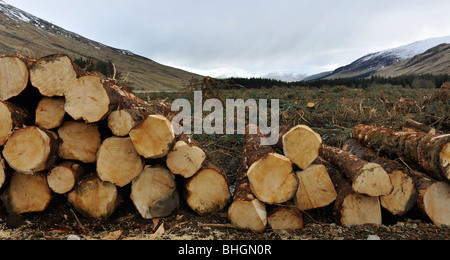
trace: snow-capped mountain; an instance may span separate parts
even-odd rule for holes
[[[362,77],[367,77],[375,74],[377,70],[393,65],[401,61],[411,58],[439,45],[445,43],[450,43],[450,35],[445,37],[433,38],[415,42],[411,44],[406,45],[395,48],[382,51],[375,53],[369,54],[346,66],[337,69],[330,75],[326,78],[339,78]]]
[[[188,85],[192,78],[201,79],[199,75],[171,67],[160,64],[148,58],[137,55],[127,50],[111,47],[93,40],[84,37],[76,33],[67,30],[13,6],[8,4],[4,1],[0,0],[0,55],[6,55],[18,53],[35,57],[40,57],[51,54],[61,52],[66,54],[74,58],[86,58],[90,57],[104,61],[112,61],[116,66],[118,71],[122,73],[126,78],[131,87],[139,91],[171,91],[181,89]]]

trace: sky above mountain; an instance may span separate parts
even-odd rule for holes
[[[369,53],[396,47],[424,39],[450,35],[450,24],[448,20],[450,1],[446,0],[295,0],[230,0],[222,1],[200,0],[82,0],[73,1],[47,0],[34,1],[28,0],[5,0],[5,2],[64,28],[96,41],[121,49],[125,49],[167,65],[210,76],[227,75],[237,72],[239,76],[263,76],[270,73],[299,74],[313,74],[334,69],[347,64]]]

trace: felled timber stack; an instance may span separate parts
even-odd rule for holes
[[[304,126],[299,126],[292,128],[285,128],[281,134],[281,141],[277,146],[285,151],[285,155],[278,154],[273,147],[261,145],[261,139],[265,137],[256,125],[248,125],[246,129],[245,144],[242,154],[242,169],[238,172],[234,199],[228,211],[228,216],[232,224],[244,229],[250,229],[258,232],[264,230],[268,223],[273,230],[295,230],[303,228],[304,224],[302,211],[326,206],[332,203],[336,197],[336,192],[326,171],[316,170],[315,166],[311,165],[318,156],[320,146],[322,142],[321,138],[308,127]],[[295,148],[304,149],[303,153]],[[297,165],[301,165],[305,170],[300,169]]]
[[[407,193],[411,193],[411,178],[418,193],[417,202],[418,207],[438,226],[450,224],[450,178],[450,135],[438,135],[421,132],[405,132],[395,131],[389,128],[364,125],[358,125],[353,130],[353,137],[357,140],[347,142],[347,149],[351,151],[360,157],[380,163],[387,171],[391,171],[390,176],[394,186],[394,193],[385,201],[391,203],[396,200],[399,202],[402,196],[406,195],[405,200],[408,196]],[[381,154],[391,159],[391,160],[379,158],[378,154]],[[398,159],[403,161],[404,165],[391,161]],[[378,155],[367,149],[367,147],[377,151]],[[401,211],[406,210],[411,206],[409,205]],[[399,195],[400,189],[403,194]],[[412,193],[411,199],[415,198]],[[399,204],[410,204],[405,202]]]
[[[44,211],[56,194],[64,194],[77,211],[89,218],[108,218],[117,208],[120,202],[120,188],[130,185],[131,189],[130,197],[143,218],[155,218],[169,216],[179,206],[179,193],[175,176],[163,161],[151,160],[166,157],[173,149],[176,139],[171,122],[167,104],[147,102],[136,96],[118,81],[87,72],[77,67],[67,55],[56,54],[37,59],[17,55],[0,57],[0,144],[2,148],[0,159],[0,185],[3,204],[12,215]],[[217,182],[224,186],[220,191],[228,190],[228,182],[223,173],[203,164],[203,160],[197,160],[195,168],[192,164],[184,166],[178,155],[177,167],[189,168],[191,175],[200,175],[188,185],[194,203],[204,205],[197,194],[203,184],[214,191],[218,190]],[[200,209],[200,214],[206,214],[221,207],[213,205],[213,209]],[[178,144],[175,148],[181,150],[184,157],[191,153]],[[223,208],[228,201],[220,197],[220,204]],[[204,190],[202,196],[213,196]],[[193,157],[197,158],[199,153],[194,153]]]

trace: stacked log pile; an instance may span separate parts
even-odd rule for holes
[[[182,198],[194,212],[202,216],[227,209],[229,221],[236,227],[261,232],[269,226],[273,229],[294,230],[304,228],[304,211],[333,206],[337,223],[344,225],[382,223],[382,208],[397,216],[404,216],[416,205],[437,225],[450,225],[450,136],[416,132],[396,132],[391,129],[364,125],[356,126],[353,132],[354,140],[349,140],[341,149],[324,145],[321,137],[308,126],[281,127],[280,142],[273,147],[261,145],[261,139],[265,137],[255,125],[247,125],[241,168],[236,174],[235,190],[232,195],[228,175],[210,161],[204,149],[189,135],[175,136],[171,120],[172,115],[167,104],[144,101],[118,81],[91,74],[79,68],[65,54],[55,54],[37,60],[20,56],[0,56],[0,198],[11,215],[45,211],[54,196],[65,196],[70,204],[81,214],[88,218],[105,219],[112,215],[123,199],[123,190],[130,190],[127,195],[143,218],[150,219],[170,216],[178,207]]]
[[[0,178],[1,198],[9,213],[15,215],[44,211],[56,194],[64,195],[78,212],[88,218],[101,219],[108,218],[123,200],[121,188],[128,186],[132,189],[129,195],[139,213],[146,219],[168,217],[178,208],[182,194],[190,207],[199,214],[203,215],[222,210],[228,203],[231,197],[227,176],[218,167],[206,162],[207,156],[190,136],[175,136],[170,119],[169,105],[147,102],[136,96],[120,82],[94,74],[90,74],[74,65],[70,58],[63,54],[55,54],[35,60],[29,57],[17,56],[0,56],[0,144],[2,148],[0,159]],[[183,186],[177,185],[176,175],[185,180]]]

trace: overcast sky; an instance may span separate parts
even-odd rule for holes
[[[313,74],[334,69],[347,64],[369,53],[391,48],[429,38],[450,35],[450,24],[449,20],[450,0],[124,0],[74,0],[70,1],[52,0],[4,0],[8,3],[50,22],[91,39],[113,47],[125,49],[154,60],[160,63],[212,76],[218,71],[234,70],[259,75],[271,72],[283,72]]]

